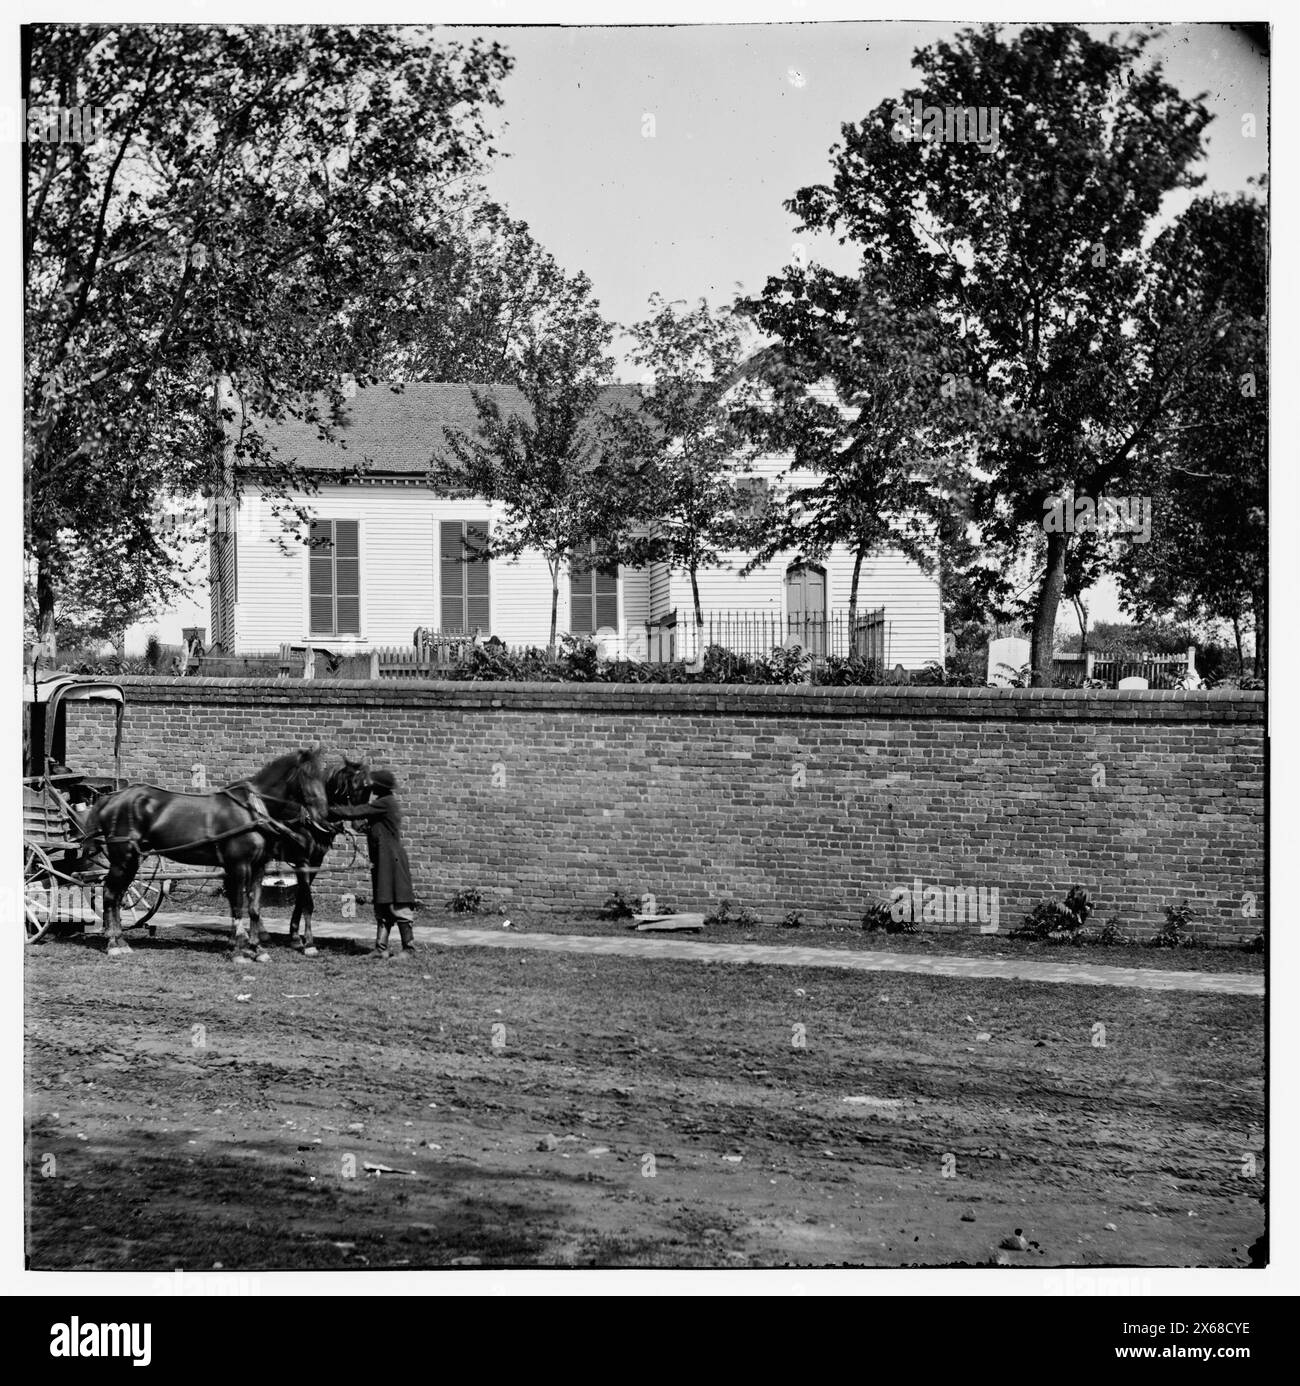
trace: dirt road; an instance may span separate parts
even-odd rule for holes
[[[717,966],[569,952],[423,947],[414,959],[382,964],[354,955],[350,940],[328,940],[313,963],[276,946],[266,965],[231,964],[221,940],[179,929],[112,963],[87,941],[27,949],[29,1264],[34,1268],[238,1270],[436,1266],[1243,1265],[1263,1226],[1263,1001],[1258,997],[779,966]],[[1019,1227],[1025,1247],[999,1248]]]

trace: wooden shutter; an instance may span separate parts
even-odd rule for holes
[[[616,564],[609,567],[597,569],[592,575],[594,582],[595,628],[608,627],[614,630],[618,630],[618,569]]]
[[[333,546],[333,527],[331,521],[312,520],[310,530],[310,629],[313,634],[334,634]]]
[[[360,634],[359,547],[359,522],[354,520],[335,520],[334,525],[335,634]]]
[[[575,554],[570,565],[570,633],[577,635],[591,635],[595,628],[593,624],[594,613],[592,572],[579,561],[579,556]]]
[[[490,562],[481,555],[487,544],[489,536],[489,523],[485,520],[467,523],[465,542],[467,554],[472,557],[464,567],[466,602],[465,629],[469,632],[480,630],[486,634],[490,633]]]
[[[440,622],[443,632],[464,632],[464,589],[465,567],[460,561],[463,547],[463,527],[461,522],[440,522],[440,579],[441,605]]]
[[[476,630],[490,632],[490,563],[485,557],[473,558],[486,547],[490,533],[489,521],[440,521],[440,574],[441,584],[440,621],[442,630],[455,633],[471,633]]]
[[[618,564],[595,568],[586,567],[575,560],[571,565],[570,593],[571,605],[570,631],[574,634],[592,634],[603,626],[618,630]],[[588,556],[596,551],[595,541],[590,541],[587,551]]]

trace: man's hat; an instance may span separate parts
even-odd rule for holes
[[[380,790],[388,794],[394,793],[396,788],[396,779],[394,773],[390,770],[381,768],[372,771],[369,776],[369,783],[372,788]]]

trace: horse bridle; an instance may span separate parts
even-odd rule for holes
[[[328,827],[320,822],[297,800],[264,793],[254,787],[251,781],[241,781],[214,791],[219,795],[227,797],[250,814],[255,821],[242,831],[254,831],[269,827],[275,830],[276,836],[285,836],[296,842],[300,842],[299,833],[305,825],[307,833],[323,838],[329,831]],[[299,811],[286,822],[272,815],[267,808],[268,801],[275,804],[295,805]],[[246,791],[247,799],[241,799],[235,791],[242,788]]]

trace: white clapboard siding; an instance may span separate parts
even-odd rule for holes
[[[907,668],[917,668],[932,660],[942,663],[944,658],[943,616],[937,577],[928,576],[914,561],[896,550],[890,550],[865,560],[859,582],[858,607],[860,611],[884,607],[886,623],[886,658],[891,665],[900,664]],[[842,605],[847,607],[852,564],[851,556],[845,554],[838,564]]]
[[[277,542],[285,534],[268,501],[250,488],[239,507],[236,543],[228,546],[229,563],[222,568],[222,607],[229,612],[224,629],[234,631],[232,653],[264,652],[309,641],[342,652],[409,644],[416,626],[441,629],[440,524],[444,521],[499,521],[493,507],[484,502],[439,496],[422,485],[326,484],[304,502],[316,518],[359,522],[361,632],[352,637],[309,631],[308,547],[301,542],[284,553]],[[944,656],[938,583],[900,553],[886,552],[863,564],[858,608],[886,607],[890,661],[913,667]],[[549,568],[540,553],[491,561],[488,632],[511,645],[544,645],[549,637],[551,592]],[[658,564],[647,570],[620,569],[617,652],[642,657],[646,623],[676,609],[680,620],[690,621],[693,607],[688,576]],[[784,611],[788,556],[777,557],[742,579],[739,572],[748,555],[729,553],[726,567],[699,574],[704,611]],[[828,610],[847,610],[853,556],[838,547],[826,560]],[[571,622],[568,566],[560,572],[556,633],[568,632]],[[760,458],[753,471],[780,485],[784,463],[779,457]]]
[[[247,495],[241,508],[237,653],[275,650],[282,643],[314,643],[341,652],[366,650],[375,645],[408,644],[417,625],[435,626],[435,533],[427,495],[420,488],[399,486],[326,485],[304,502],[317,520],[357,520],[360,562],[360,631],[355,635],[328,634],[309,630],[309,549],[305,543],[290,544],[289,553],[281,553],[276,541],[285,535],[279,521],[264,498]]]
[[[943,660],[942,614],[938,582],[902,553],[891,550],[864,561],[859,580],[858,607],[860,612],[884,606],[887,626],[887,657],[890,663],[916,669],[930,660]],[[785,577],[791,561],[787,555],[769,561],[744,578],[739,575],[747,556],[737,553],[728,554],[728,567],[703,570],[697,576],[703,612],[739,611],[784,613],[786,600]],[[838,545],[821,565],[826,571],[826,600],[829,613],[847,612],[852,581],[853,554]],[[680,623],[693,620],[693,600],[689,576],[684,572],[674,571],[661,606],[657,605],[652,615],[661,616],[676,608]]]
[[[515,559],[494,561],[491,566],[491,634],[511,645],[544,646],[549,638],[552,592],[552,581],[549,566],[539,553],[526,553]],[[567,570],[561,570],[557,608],[557,634],[567,631],[569,602]]]
[[[304,543],[285,555],[276,544],[284,532],[266,500],[250,492],[240,510],[241,565],[235,653],[275,650],[282,643],[313,643],[343,652],[410,643],[415,627],[441,628],[440,522],[496,520],[495,508],[483,502],[438,496],[421,487],[353,484],[323,487],[305,502],[317,519],[353,519],[359,522],[362,630],[353,637],[308,632],[308,549]],[[544,645],[549,637],[552,587],[549,566],[539,553],[526,553],[514,559],[495,559],[490,564],[488,633],[512,645]],[[643,628],[648,608],[648,577],[620,571],[619,632],[624,636],[629,618]],[[570,625],[569,572],[561,570],[557,609],[557,633],[566,633]],[[632,616],[626,614],[630,591]]]

